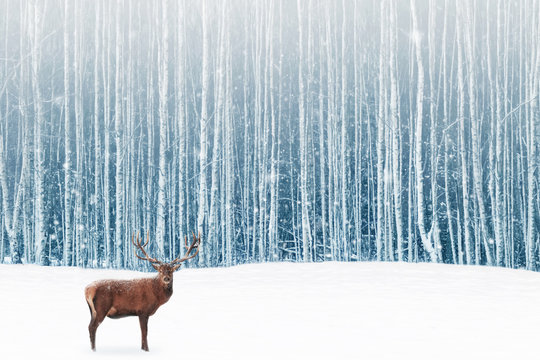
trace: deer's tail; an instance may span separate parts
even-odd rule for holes
[[[96,312],[94,304],[94,299],[96,291],[96,290],[95,286],[90,285],[85,288],[85,297],[89,307],[91,314],[93,320],[96,316]]]

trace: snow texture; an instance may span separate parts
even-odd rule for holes
[[[129,278],[152,275],[137,272],[15,265],[0,265],[0,346],[2,359],[130,359],[134,358],[157,359],[476,359],[531,359],[537,355],[536,343],[540,326],[540,273],[500,268],[431,264],[385,263],[347,263],[329,262],[305,264],[283,263],[248,265],[217,269],[184,269],[176,274],[174,295],[149,321],[149,354],[140,350],[140,332],[137,318],[133,317],[117,320],[105,319],[97,331],[97,353],[91,352],[87,328],[90,316],[83,294],[84,287],[92,281],[105,278]]]

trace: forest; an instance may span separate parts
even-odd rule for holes
[[[184,236],[201,233],[201,252],[190,266],[211,267],[257,262],[392,261],[488,265],[538,270],[540,258],[539,144],[540,140],[540,1],[466,0],[261,0],[162,0],[158,1],[128,0],[0,0],[0,262],[104,268],[148,269],[133,255],[132,236],[137,231],[149,239],[150,253],[161,259],[172,259],[184,252]]]

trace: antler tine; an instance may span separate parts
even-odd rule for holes
[[[186,254],[187,256],[192,251],[195,246],[196,250],[196,251],[194,255],[188,258],[192,258],[197,255],[199,251],[200,237],[200,232],[197,234],[199,234],[198,238],[196,238],[193,232],[192,233],[194,240],[192,244],[190,246]]]
[[[170,262],[171,265],[173,265],[180,262],[181,258],[180,260],[180,253],[175,259]],[[187,250],[187,234],[185,237],[185,246]]]
[[[199,238],[196,238],[193,233],[193,236],[194,240],[190,246],[189,247],[188,249],[187,244],[187,235],[185,236],[185,240],[186,252],[183,258],[179,259],[180,255],[170,263],[172,265],[184,262],[185,261],[195,257],[198,253],[199,252],[200,236],[200,232],[199,234]],[[195,254],[190,255],[190,254],[195,247],[196,250]]]
[[[145,260],[145,258],[141,257],[137,252],[137,247],[138,249],[140,245],[139,240],[139,235],[137,232],[137,238],[136,242],[134,239],[135,233],[134,231],[132,234],[132,244],[135,246],[134,251],[135,256],[140,259]]]
[[[146,252],[144,248],[149,242],[149,233],[147,230],[147,241],[142,244],[139,236],[140,232],[137,232],[137,236],[136,241],[133,241],[133,234],[132,237],[132,242],[135,246],[134,253],[136,257],[142,260],[146,260],[154,264],[163,264],[162,262],[156,259],[149,256]],[[140,256],[137,252],[137,250],[140,250],[144,256],[144,257]]]

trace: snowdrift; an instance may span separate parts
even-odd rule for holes
[[[386,263],[329,263],[310,264],[279,263],[238,266],[231,268],[181,270],[175,274],[173,296],[149,321],[149,354],[140,350],[140,330],[137,318],[105,319],[97,331],[97,353],[91,352],[87,328],[90,316],[83,294],[84,287],[92,281],[104,278],[133,278],[153,275],[138,272],[10,265],[0,265],[0,358],[5,359],[130,359],[134,358],[159,359],[478,359],[540,358],[540,353],[535,345],[540,335],[540,273],[498,268],[428,264]]]

